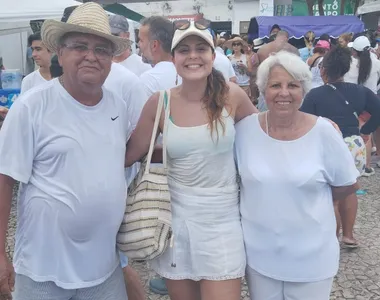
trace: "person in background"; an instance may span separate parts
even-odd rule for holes
[[[35,71],[35,63],[33,57],[33,51],[31,47],[29,45],[27,48],[26,54],[25,71],[24,76],[26,76]]]
[[[216,39],[216,47],[215,51],[220,53],[221,54],[225,55],[224,51],[223,47],[222,49],[224,42],[227,41],[223,38],[217,36]],[[214,33],[215,35],[215,32]]]
[[[323,40],[319,40],[321,41],[318,41],[313,50],[313,56],[309,58],[306,62],[309,66],[312,73],[312,85],[311,87],[312,89],[323,85],[324,83],[321,76],[320,71],[320,65],[322,61],[325,54],[330,50],[330,46],[329,42]]]
[[[311,74],[307,65],[296,55],[285,51],[281,51],[269,57],[260,65],[257,75],[257,84],[264,95],[269,110],[263,113],[250,115],[237,124],[235,146],[237,164],[241,180],[240,189],[240,209],[247,259],[247,267],[246,276],[251,300],[329,300],[334,278],[338,271],[340,250],[335,230],[335,219],[333,202],[344,202],[350,196],[355,194],[358,173],[351,155],[340,134],[326,119],[299,111],[304,97],[310,89]]]
[[[260,95],[256,82],[257,77],[256,77],[258,66],[259,68],[259,59],[257,53],[260,48],[264,45],[264,40],[259,38],[253,40],[253,52],[251,58],[252,69],[251,76],[250,84],[251,92],[252,96],[251,97],[253,104],[256,105],[258,104],[258,99]]]
[[[141,21],[141,26],[139,30],[139,45],[143,61],[153,66],[153,68],[143,73],[140,77],[148,98],[156,92],[162,90],[174,87],[182,81],[178,76],[174,65],[172,61],[172,55],[170,49],[173,36],[173,23],[169,20],[161,16],[152,16]]]
[[[275,35],[280,31],[281,31],[281,29],[279,25],[278,24],[274,24],[271,29],[269,33],[270,36]]]
[[[345,33],[341,35],[340,34],[338,41],[339,46],[344,48],[348,47],[348,45],[352,40],[352,33]]]
[[[380,77],[380,61],[370,51],[371,44],[366,36],[360,36],[353,40],[355,41],[349,43],[348,47],[352,49],[352,60],[349,71],[344,76],[344,81],[357,84],[362,85],[370,89],[375,94],[377,94],[377,87]],[[375,174],[375,170],[370,166],[371,162],[372,144],[372,138],[369,138],[367,142],[366,140],[367,156],[366,170],[362,175],[368,177]],[[360,125],[363,125],[370,117],[369,113],[364,111],[359,117]]]
[[[226,81],[230,81],[236,83],[237,78],[233,67],[231,61],[223,54],[225,53],[221,53],[215,49],[215,53],[214,68],[222,73]],[[216,48],[217,43],[217,39],[215,33],[212,29],[209,29],[210,32],[213,38],[213,41]]]
[[[243,39],[239,37],[236,37],[226,42],[227,47],[234,49],[232,53],[229,57],[236,75],[236,83],[243,89],[251,100],[250,77],[252,70],[252,66],[250,58],[243,50],[248,48],[248,46]]]
[[[358,172],[358,176],[365,173],[366,166],[366,156],[365,141],[370,140],[370,135],[380,124],[380,101],[376,95],[366,87],[352,83],[344,82],[344,76],[350,68],[351,60],[350,50],[346,48],[337,47],[326,54],[322,62],[321,73],[325,85],[311,90],[306,96],[300,110],[304,112],[319,116],[325,117],[335,122],[339,127],[342,133],[344,140],[354,159]],[[342,243],[348,247],[354,248],[359,245],[354,237],[353,232],[357,210],[357,196],[354,193],[343,202],[336,203],[337,227],[337,236],[340,236],[340,229],[341,225],[339,221],[341,218],[343,231]],[[371,116],[363,126],[357,117],[365,111],[369,112]]]
[[[1,79],[1,73],[3,69],[4,71],[3,58],[1,55],[1,54],[0,52],[0,89],[2,88]]]
[[[172,60],[171,47],[174,32],[173,23],[169,20],[161,16],[152,16],[142,20],[139,32],[139,45],[143,61],[152,65],[152,69],[145,72],[139,77],[143,85],[148,98],[158,91],[170,89],[181,83],[181,79],[178,75]],[[165,281],[161,278],[154,278],[149,281],[149,286],[152,291],[157,294],[166,295],[168,292]],[[159,136],[157,143],[162,143],[162,136]]]
[[[151,65],[143,62],[141,56],[133,53],[131,47],[125,51],[125,52],[118,56],[114,57],[113,61],[125,67],[134,74],[138,77],[146,71],[152,69]],[[129,28],[129,24],[128,19],[123,16],[119,15],[113,15],[109,17],[109,20],[112,34],[119,37],[127,39],[131,38],[130,37]]]
[[[305,34],[304,39],[305,45],[306,47],[299,49],[300,56],[302,60],[306,62],[313,54],[314,45],[315,41],[315,34],[313,31],[309,31]]]
[[[50,68],[51,77],[53,78],[57,78],[63,75],[63,70],[59,63],[58,56],[56,54],[52,56]]]
[[[21,87],[21,94],[22,94],[34,87],[51,80],[52,79],[51,75],[50,70],[51,59],[53,55],[43,43],[40,33],[34,33],[28,37],[28,45],[32,50],[32,54],[34,62],[40,67],[36,71],[32,72],[23,79]]]

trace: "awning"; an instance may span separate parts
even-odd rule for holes
[[[342,33],[351,32],[358,33],[364,31],[364,24],[357,16],[260,16],[251,19],[249,27],[249,38],[263,38],[268,37],[271,29],[274,24],[278,24],[282,29],[288,31],[290,39],[291,38],[301,39],[308,31],[314,31],[317,38],[326,33],[330,34],[331,37],[338,38]]]
[[[379,12],[380,10],[380,1],[373,1],[375,2],[366,3],[358,7],[357,12],[358,15],[366,14],[368,13]]]
[[[131,20],[138,22],[144,18],[144,16],[134,11],[129,9],[123,5],[122,4],[114,3],[115,4],[104,5],[103,8],[108,11],[115,14],[124,16],[125,17]]]

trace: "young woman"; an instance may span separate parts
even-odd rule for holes
[[[229,58],[231,60],[237,79],[237,84],[245,91],[249,98],[251,98],[250,79],[252,72],[252,63],[249,56],[245,54],[244,47],[247,47],[247,45],[242,38],[236,36],[235,38],[226,42],[227,46],[231,48],[232,46],[233,51]]]
[[[235,124],[245,117],[257,111],[245,93],[237,85],[227,83],[221,73],[212,68],[215,56],[213,38],[207,29],[209,21],[201,20],[195,22],[183,21],[175,22],[176,29],[172,44],[173,60],[182,82],[180,86],[170,90],[170,95],[164,106],[170,115],[167,125],[167,139],[168,175],[172,206],[172,224],[174,239],[174,247],[166,250],[164,254],[152,262],[152,267],[158,274],[167,279],[167,286],[171,300],[240,300],[241,280],[244,274],[246,265],[244,245],[240,219],[237,181],[233,150],[235,138]],[[159,97],[156,93],[146,103],[136,128],[127,146],[126,165],[131,165],[148,152]],[[164,125],[164,112],[162,112],[159,128],[161,133]],[[176,267],[171,267],[174,260]]]
[[[344,76],[344,81],[357,84],[362,85],[370,89],[373,93],[377,94],[377,86],[380,79],[380,63],[375,54],[371,53],[371,45],[369,39],[365,36],[359,36],[352,42],[348,44],[348,48],[352,48],[352,60],[349,71]],[[372,140],[371,138],[366,142],[367,160],[367,165],[363,176],[369,177],[375,173],[375,170],[370,166],[372,147]],[[360,125],[361,127],[368,120],[370,116],[365,110],[359,117]]]

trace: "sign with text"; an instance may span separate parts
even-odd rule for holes
[[[203,14],[195,14],[193,15],[177,15],[167,16],[167,17],[170,21],[183,20],[187,20],[191,21],[198,20],[203,18]]]

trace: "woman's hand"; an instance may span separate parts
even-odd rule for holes
[[[8,108],[1,106],[0,107],[0,117],[4,119],[5,119],[6,116],[9,110]]]

